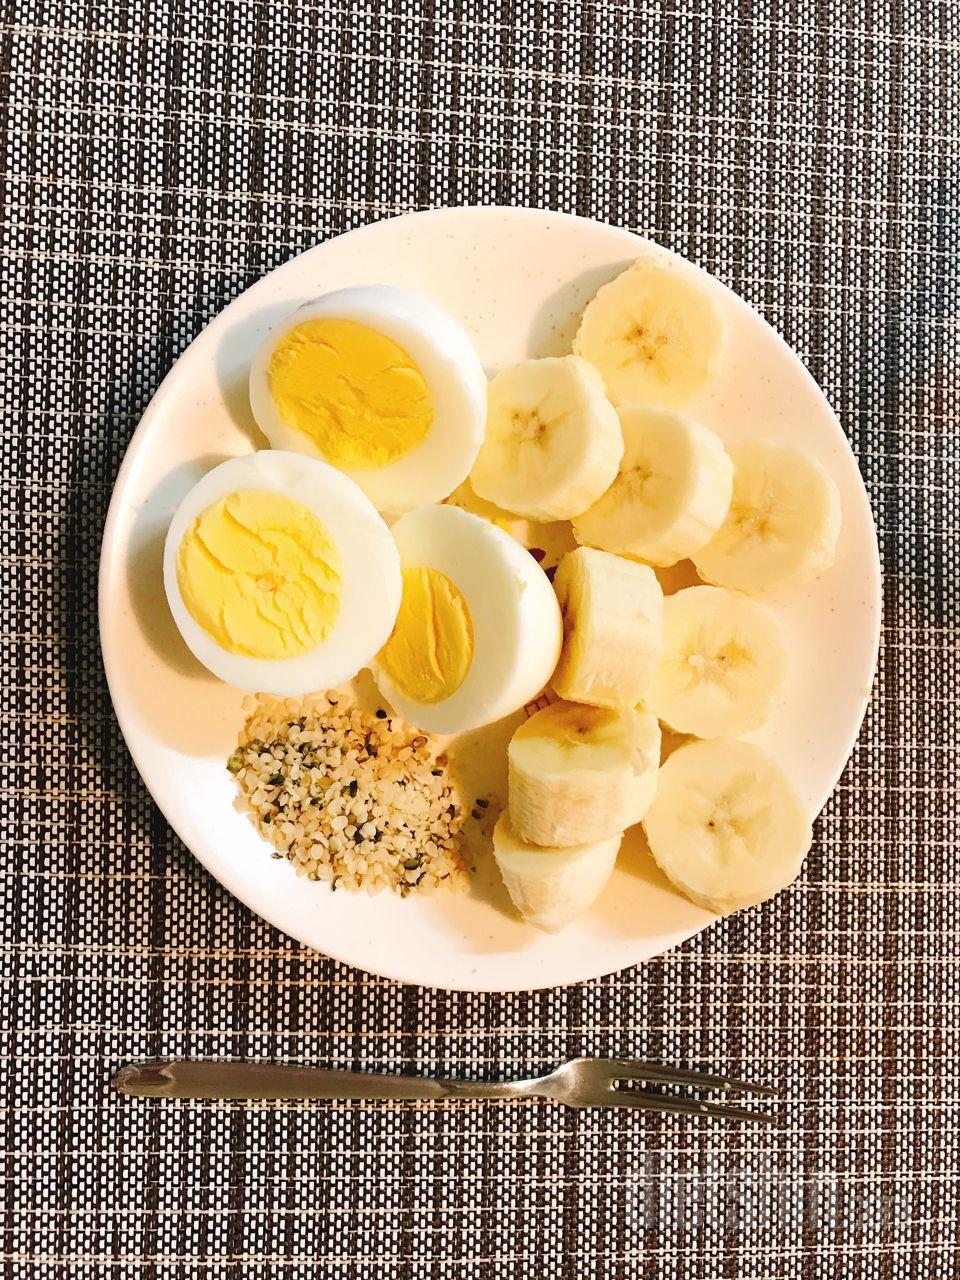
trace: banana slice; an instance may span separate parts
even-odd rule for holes
[[[745,442],[728,448],[734,464],[733,494],[727,516],[712,540],[692,556],[700,576],[710,582],[750,592],[809,582],[833,566],[843,514],[837,486],[818,460],[802,449],[759,442]]]
[[[545,571],[556,567],[562,556],[577,546],[570,523],[566,521],[537,522],[504,510],[493,503],[478,497],[467,478],[445,501],[447,505],[453,505],[484,518],[506,531],[530,551]]]
[[[530,844],[516,835],[505,812],[498,821],[493,836],[494,854],[506,887],[515,906],[528,922],[548,932],[558,931],[588,910],[604,888],[613,869],[622,838],[622,833],[595,842],[563,848],[546,848]]]
[[[517,835],[526,842],[547,847],[566,847],[594,842],[611,836],[640,821],[654,794],[660,751],[660,729],[654,715],[643,711],[602,709],[560,701],[539,711],[517,729],[508,747],[509,809],[511,824]]]
[[[657,793],[643,823],[650,850],[661,869],[688,898],[723,915],[764,900],[795,879],[812,841],[812,828],[804,805],[789,777],[765,751],[753,744],[728,738],[686,744],[672,753],[661,768]]]
[[[787,667],[786,648],[777,618],[766,606],[743,595],[718,587],[696,586],[679,591],[664,601],[664,641],[662,655],[644,699],[646,707],[677,732],[708,738],[741,735],[762,726],[782,693]]]
[[[618,476],[603,496],[574,521],[574,533],[579,542],[621,554],[629,554],[663,568],[689,557],[708,543],[721,526],[730,504],[733,485],[733,465],[719,437],[701,425],[671,412],[629,406],[619,411],[625,448]]]
[[[651,568],[599,550],[581,547],[563,556],[553,581],[563,616],[564,640],[561,657],[551,683],[561,698],[600,707],[634,706],[641,701],[661,655],[663,636],[663,592]]]
[[[624,447],[617,413],[604,394],[600,375],[585,362],[574,356],[526,361],[502,371],[489,386],[486,436],[469,478],[477,495],[507,510],[542,522],[568,519],[585,511],[605,490],[616,476]]]
[[[723,345],[724,325],[708,291],[696,282],[686,270],[650,257],[642,258],[600,290],[586,308],[572,349],[600,369],[610,397],[616,403],[680,405],[704,385],[714,368]]]

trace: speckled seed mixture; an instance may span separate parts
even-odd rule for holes
[[[247,718],[228,766],[239,786],[238,809],[247,813],[262,836],[305,877],[328,882],[336,889],[377,891],[388,886],[405,896],[413,891],[427,894],[438,888],[464,889],[468,880],[463,838],[465,815],[460,797],[434,741],[384,711],[364,712],[343,694],[331,693],[286,700],[260,695],[244,700]]]

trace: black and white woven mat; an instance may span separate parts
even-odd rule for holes
[[[960,11],[952,0],[636,0],[465,0],[458,2],[23,0],[0,23],[3,285],[0,299],[3,664],[0,1071],[6,1277],[278,1278],[894,1277],[945,1280],[960,1273],[960,865],[957,798],[960,289]],[[585,986],[515,997],[453,995],[398,987],[308,953],[229,898],[174,839],[137,777],[113,719],[98,656],[95,604],[98,545],[113,478],[141,411],[180,350],[225,303],[268,269],[326,236],[408,209],[469,202],[523,203],[576,211],[647,233],[710,269],[758,306],[808,363],[843,419],[873,500],[885,563],[886,601],[880,674],[859,745],[824,815],[802,881],[771,903],[718,925],[657,962]],[[576,1053],[643,1055],[782,1082],[787,1126],[773,1133],[666,1118],[505,1105],[139,1105],[107,1093],[107,1077],[125,1059],[168,1054],[270,1055],[327,1064],[471,1074],[531,1071]]]

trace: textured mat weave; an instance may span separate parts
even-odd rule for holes
[[[960,1273],[960,867],[957,849],[958,371],[960,15],[955,4],[716,0],[646,3],[298,3],[24,2],[0,24],[2,236],[3,684],[0,1069],[5,1186],[4,1274],[13,1277],[757,1277],[951,1277]],[[177,843],[147,797],[115,727],[99,663],[95,611],[97,551],[112,480],[142,409],[179,352],[209,318],[263,272],[320,239],[373,219],[434,204],[498,201],[571,209],[648,233],[707,267],[756,304],[806,360],[839,413],[859,458],[877,516],[887,579],[881,671],[860,743],[826,812],[802,880],[773,903],[713,928],[658,962],[582,987],[518,997],[475,997],[406,990],[312,955],[259,921],[221,890]],[[108,1096],[104,1082],[122,1060],[159,1053],[271,1055],[335,1064],[473,1073],[532,1070],[578,1052],[693,1060],[784,1084],[788,1125],[777,1134],[620,1114],[572,1114],[517,1105],[149,1106]]]

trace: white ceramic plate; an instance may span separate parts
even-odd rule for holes
[[[100,576],[101,641],[110,690],[123,733],[144,780],[172,827],[207,868],[242,901],[284,931],[331,956],[395,979],[448,988],[502,991],[566,984],[615,971],[657,955],[710,924],[713,917],[669,889],[637,839],[627,839],[612,881],[592,911],[558,936],[543,935],[514,917],[488,855],[482,858],[470,893],[426,898],[332,894],[324,885],[297,879],[288,863],[274,860],[247,820],[233,810],[234,781],[225,768],[241,719],[239,693],[210,677],[187,652],[168,611],[161,582],[161,546],[174,509],[191,485],[216,462],[263,445],[246,401],[246,377],[251,358],[270,326],[319,292],[354,284],[387,283],[421,292],[446,308],[470,331],[489,374],[521,358],[566,353],[586,301],[646,246],[636,235],[598,223],[552,212],[487,207],[438,210],[381,222],[319,245],[271,273],[225,309],[181,357],[152,401],[133,438],[117,480],[104,537]],[[800,361],[750,307],[709,276],[699,273],[728,319],[731,337],[723,372],[687,409],[729,441],[753,435],[798,443],[814,451],[834,476],[843,498],[844,520],[836,566],[822,581],[779,608],[794,653],[792,684],[781,708],[757,736],[792,774],[813,813],[821,808],[841,773],[861,723],[876,663],[881,582],[876,538],[866,494],[851,450],[830,407]]]

